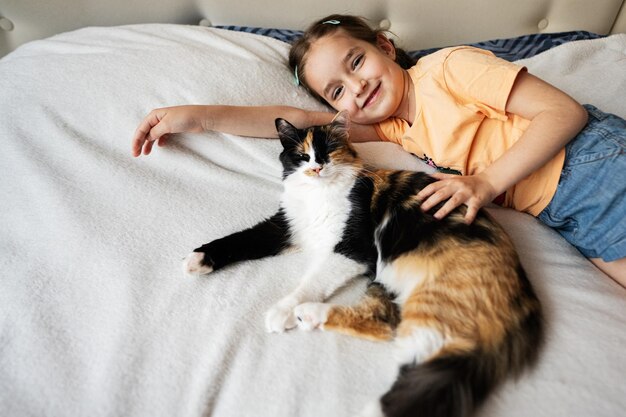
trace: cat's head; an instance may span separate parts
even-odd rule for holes
[[[350,175],[360,163],[355,150],[349,142],[348,133],[350,125],[349,117],[347,111],[341,111],[329,125],[315,126],[304,129],[298,129],[285,120],[278,118],[275,122],[279,138],[284,149],[280,156],[280,160],[283,166],[283,179],[292,175],[298,175],[308,182],[323,181],[329,181],[343,175]]]

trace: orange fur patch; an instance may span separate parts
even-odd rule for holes
[[[330,330],[349,335],[376,341],[389,340],[394,337],[394,331],[399,319],[398,312],[389,295],[381,288],[375,286],[368,288],[367,295],[357,306],[334,306],[329,310],[327,321],[324,325],[325,330]]]
[[[467,341],[472,340],[484,349],[492,350],[504,339],[507,330],[518,321],[527,311],[512,308],[513,300],[520,290],[516,274],[517,257],[514,252],[512,246],[505,243],[496,248],[483,242],[461,243],[451,237],[440,241],[434,250],[424,253],[414,253],[411,261],[408,256],[401,257],[398,269],[415,268],[415,273],[423,275],[424,279],[415,288],[402,307],[402,329],[416,327],[434,327],[449,339],[462,341],[468,349]]]

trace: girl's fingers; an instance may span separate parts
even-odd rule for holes
[[[433,216],[437,219],[441,219],[445,217],[458,206],[452,199],[449,199]]]
[[[447,184],[444,180],[451,178],[458,178],[458,175],[440,173],[435,173],[429,175],[438,180],[430,184],[425,187],[418,193],[418,197],[425,198],[432,194],[439,189],[447,185]]]
[[[421,208],[423,211],[427,211],[449,198],[452,198],[459,191],[449,182],[443,178],[451,176],[455,177],[454,175],[446,174],[437,174],[442,176],[442,180],[432,183],[423,189],[418,194],[419,198],[425,199],[422,203]]]
[[[464,219],[467,224],[472,223],[476,217],[479,210],[486,202],[491,201],[491,195],[494,191],[489,189],[489,184],[476,176],[464,177],[460,177],[456,175],[436,173],[432,175],[437,181],[428,185],[418,193],[418,197],[422,199],[421,210],[427,212],[442,202],[446,201],[437,211],[434,215],[435,218],[442,219],[450,213],[456,208],[464,204],[468,207]]]
[[[151,152],[154,142],[149,140],[148,140],[144,143],[143,150],[143,154],[145,155],[149,155]]]
[[[140,156],[143,148],[143,154],[147,155],[151,152],[154,141],[159,141],[161,145],[160,139],[169,132],[169,128],[168,123],[162,122],[167,112],[163,109],[155,109],[148,114],[142,121],[135,132],[132,141],[132,152],[134,156]]]
[[[132,141],[131,147],[133,156],[137,156],[141,155],[141,151],[143,146],[145,142],[148,138],[149,131],[144,131],[141,125],[135,132]]]
[[[142,144],[143,143],[137,140],[133,140],[131,148],[132,150],[132,155],[135,157],[137,157],[141,155]]]
[[[480,207],[472,205],[468,205],[466,214],[464,218],[466,223],[467,224],[471,224],[475,219],[477,214]]]
[[[140,156],[143,147],[145,154],[146,145],[146,141],[150,141],[150,133],[154,126],[159,123],[159,119],[157,116],[155,111],[153,111],[145,117],[141,122],[137,128],[133,136],[132,143],[132,152],[134,156]]]
[[[449,196],[442,190],[438,190],[432,194],[422,203],[421,207],[422,211],[427,212],[441,202],[445,200]]]
[[[441,219],[445,217],[456,208],[465,203],[466,198],[461,190],[456,189],[448,184],[444,181],[439,181],[439,182],[431,184],[436,191],[434,192],[422,203],[421,208],[424,212],[427,212],[441,202],[446,201],[442,207],[434,214],[434,218]],[[430,191],[425,189],[422,191]]]
[[[167,134],[165,134],[158,139],[157,144],[160,147],[166,146],[169,140],[169,135]]]
[[[445,198],[438,198],[437,194],[439,193],[441,189],[446,186],[440,181],[436,181],[438,182],[432,183],[425,187],[417,194],[418,198],[423,200],[421,207],[423,211],[427,211]]]

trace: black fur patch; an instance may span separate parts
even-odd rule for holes
[[[381,255],[382,259],[389,261],[396,258],[402,254],[420,247],[427,248],[435,246],[442,238],[453,237],[459,241],[468,242],[482,241],[491,245],[496,245],[496,237],[493,230],[476,221],[468,225],[449,215],[443,219],[436,219],[433,215],[445,202],[439,204],[427,212],[423,212],[417,202],[410,204],[402,204],[411,199],[422,189],[436,180],[426,174],[422,173],[413,173],[408,177],[400,179],[401,171],[389,175],[388,187],[377,198],[375,216],[379,225],[383,220],[385,215],[389,217],[380,237]],[[486,214],[480,209],[477,219],[484,218]],[[456,212],[462,210],[457,207]]]
[[[212,267],[216,270],[233,263],[245,260],[251,260],[276,255],[289,246],[290,235],[288,223],[282,208],[270,218],[250,228],[213,241],[193,250],[204,253],[204,264]]]
[[[368,268],[367,275],[373,278],[376,271],[377,250],[373,239],[375,226],[370,211],[371,198],[373,193],[374,186],[370,178],[362,177],[354,186],[351,191],[349,199],[352,203],[352,207],[341,240],[336,246],[334,251],[358,262],[366,264]]]

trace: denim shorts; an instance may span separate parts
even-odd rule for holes
[[[549,205],[537,216],[543,223],[555,229],[584,255],[589,258],[601,258],[608,263],[626,256],[626,120],[614,115],[605,113],[590,105],[585,105],[589,115],[588,123],[582,131],[567,145],[564,165],[556,192]]]

